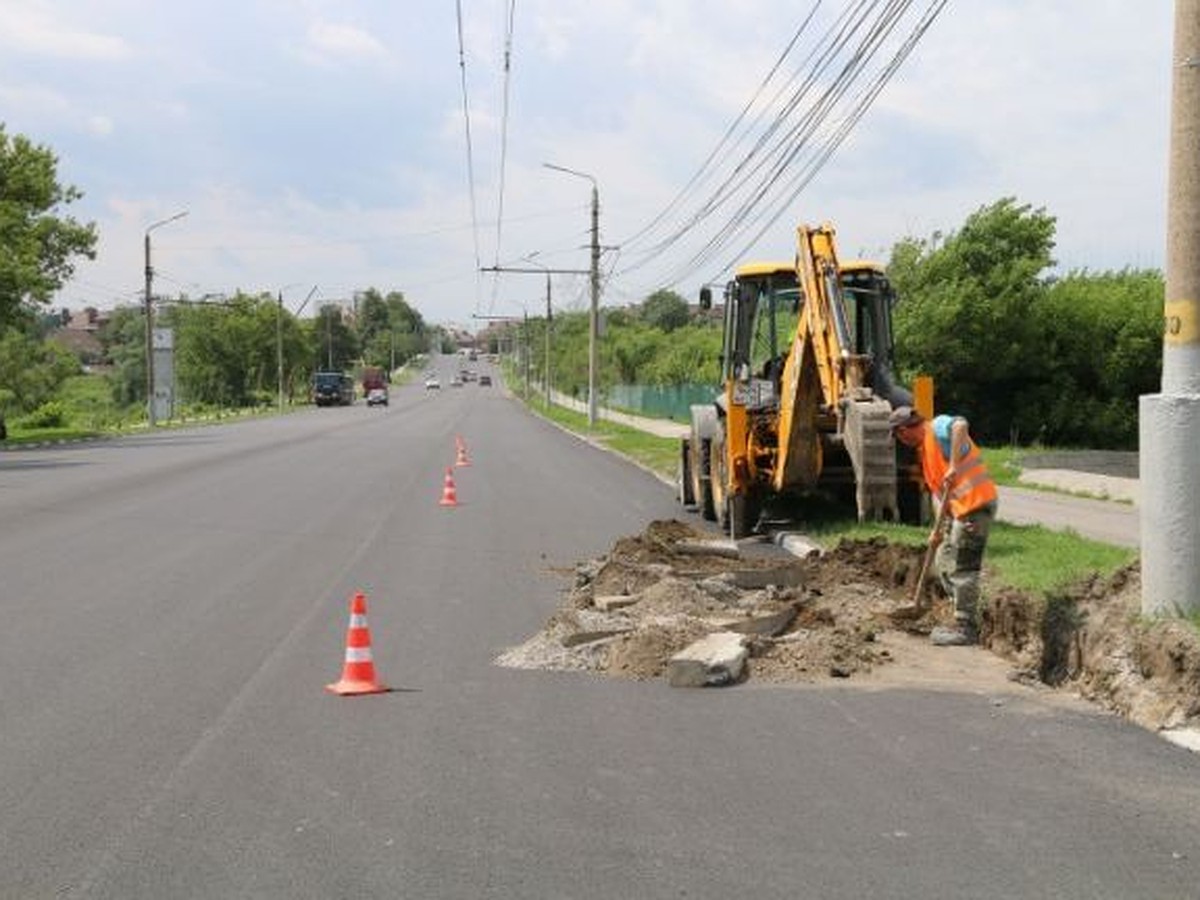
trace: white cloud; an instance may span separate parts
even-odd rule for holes
[[[0,46],[14,53],[98,62],[127,59],[132,53],[128,44],[122,37],[95,31],[83,30],[64,25],[54,17],[61,14],[53,5],[33,0],[10,0],[0,7]]]
[[[115,126],[112,119],[103,115],[93,115],[88,118],[87,123],[87,128],[89,132],[98,137],[107,137],[113,133]]]
[[[400,288],[430,320],[466,320],[480,306],[527,296],[539,287],[510,278],[496,289],[476,272],[476,241],[484,265],[537,251],[562,268],[586,265],[589,185],[542,169],[545,159],[595,174],[600,185],[602,240],[625,241],[680,191],[740,111],[813,3],[778,0],[526,0],[516,6],[506,124],[503,65],[509,0],[462,3],[479,231],[472,233],[455,4],[379,3],[362,0],[212,0],[203,7],[132,0],[107,5],[103,21],[82,4],[0,0],[0,103],[7,127],[60,151],[65,179],[85,190],[80,218],[96,218],[102,237],[99,260],[86,266],[91,284],[136,284],[142,228],[183,207],[192,215],[160,233],[165,273],[206,290],[271,289],[292,282]],[[751,252],[787,256],[796,222],[833,219],[849,251],[884,255],[897,238],[956,228],[972,210],[1007,195],[1046,208],[1059,220],[1059,259],[1096,268],[1162,264],[1171,14],[1164,4],[1144,4],[1131,24],[1127,0],[954,0],[846,142]],[[650,265],[608,286],[613,299],[635,298],[661,275]],[[57,54],[78,36],[111,38],[78,45],[97,59],[122,59],[122,65],[95,66]],[[495,248],[502,134],[507,133],[502,247]],[[656,265],[674,270],[698,247],[694,235]],[[822,14],[845,8],[849,0],[824,0]],[[579,286],[563,276],[563,302]],[[726,173],[736,157],[727,150],[720,160]]]
[[[370,32],[354,26],[315,20],[308,27],[306,36],[310,59],[326,62],[333,60],[349,60],[372,61],[387,59],[387,49]]]

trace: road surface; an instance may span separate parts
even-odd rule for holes
[[[1200,881],[1200,757],[1084,705],[1000,680],[987,690],[965,676],[957,689],[755,686],[709,691],[495,667],[493,658],[533,633],[556,607],[577,562],[607,551],[615,539],[677,512],[671,490],[646,474],[527,415],[498,389],[393,389],[390,408],[329,408],[216,428],[187,429],[107,442],[0,454],[0,897],[176,898],[181,897],[843,898],[1188,897]],[[342,699],[323,690],[341,674],[349,594],[366,590],[375,666],[393,693]],[[464,439],[473,465],[454,470],[459,507],[438,506],[456,435]],[[991,661],[968,647],[945,658],[968,675]]]

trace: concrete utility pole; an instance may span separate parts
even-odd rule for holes
[[[1200,0],[1176,0],[1174,46],[1172,57],[1172,95],[1168,182],[1168,204],[1162,393],[1139,398],[1140,516],[1143,614],[1188,616],[1200,610],[1200,448]]]
[[[597,342],[599,319],[599,296],[600,290],[599,267],[600,248],[599,239],[599,209],[598,188],[596,180],[592,175],[550,163],[543,163],[544,167],[590,180],[592,187],[591,210],[591,241],[589,347],[588,408],[588,419],[589,427],[594,427],[597,420],[597,394],[596,387],[597,365]]]
[[[282,328],[283,314],[283,291],[279,290],[278,294],[276,347],[277,351],[277,373],[278,395],[278,411],[282,413],[284,406],[284,379],[283,346]]]
[[[544,351],[545,363],[543,377],[544,383],[545,403],[548,410],[551,404],[551,381],[550,368],[552,311],[551,274],[591,275],[593,270],[565,269],[548,268],[533,261],[531,257],[536,254],[531,254],[523,260],[533,264],[536,268],[494,266],[488,267],[481,267],[480,271],[503,273],[544,273],[546,278],[546,312],[545,345]]]
[[[156,426],[156,418],[154,406],[154,374],[152,289],[153,271],[151,260],[151,242],[150,233],[155,229],[175,221],[187,215],[189,211],[185,210],[165,219],[154,222],[145,229],[144,238],[144,265],[145,285],[144,306],[145,328],[145,362],[146,370],[145,377],[148,426]]]

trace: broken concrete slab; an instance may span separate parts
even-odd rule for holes
[[[611,638],[630,632],[633,628],[615,628],[602,630],[574,632],[563,636],[560,641],[561,645],[565,648],[570,648]]]
[[[743,635],[725,631],[710,634],[690,645],[670,658],[665,670],[669,683],[672,687],[697,687],[726,685],[737,681],[743,673],[748,653]]]
[[[733,584],[740,589],[747,590],[761,589],[769,586],[786,587],[794,587],[802,584],[806,573],[797,565],[770,568],[738,570],[728,573]]]
[[[738,558],[741,552],[738,544],[732,540],[679,540],[671,545],[673,550],[681,554],[698,555],[704,556],[713,555],[729,558]]]
[[[800,604],[791,604],[781,610],[771,614],[756,616],[747,619],[722,622],[720,627],[724,630],[746,635],[753,635],[773,637],[783,633],[792,624],[799,612]]]
[[[606,595],[593,598],[593,604],[596,609],[602,612],[612,612],[635,604],[638,600],[637,595]]]
[[[810,559],[820,557],[824,552],[823,548],[818,544],[803,535],[792,532],[776,534],[775,543],[791,554],[803,559]]]

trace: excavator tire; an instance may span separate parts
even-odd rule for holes
[[[712,447],[714,440],[719,439],[722,433],[715,409],[712,405],[692,405],[691,410],[691,419],[692,427],[689,445],[691,453],[690,470],[693,498],[702,518],[711,521],[716,520],[717,516],[712,485]]]
[[[683,437],[680,442],[676,483],[678,500],[683,507],[693,508],[696,503],[696,484],[693,478],[691,440]]]
[[[728,529],[728,494],[727,489],[728,481],[725,463],[726,458],[724,437],[722,434],[720,439],[712,441],[709,446],[710,466],[710,472],[711,476],[709,481],[711,501],[713,512],[711,519],[715,520],[720,528],[724,531]]]

